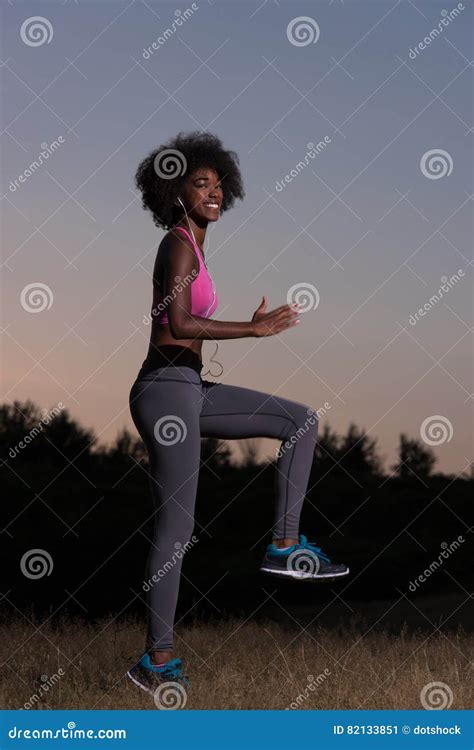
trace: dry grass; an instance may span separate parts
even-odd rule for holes
[[[461,630],[445,634],[416,631],[410,633],[405,626],[397,635],[372,630],[355,620],[333,627],[311,627],[307,633],[290,630],[270,621],[261,622],[226,619],[214,625],[199,623],[177,628],[175,653],[186,661],[192,682],[187,697],[186,709],[284,709],[292,704],[302,709],[420,709],[420,690],[430,681],[443,681],[453,691],[452,709],[468,708],[473,703],[469,685],[469,663],[463,654],[472,653],[474,637]],[[0,645],[3,663],[0,703],[2,708],[19,709],[36,694],[32,706],[48,709],[156,709],[153,698],[132,684],[125,675],[127,670],[140,655],[144,631],[143,623],[132,619],[117,621],[103,620],[93,625],[72,622],[51,624],[33,623],[42,629],[38,632],[25,620],[16,619],[0,625]],[[61,667],[64,673],[48,690],[40,689]],[[321,673],[320,684],[309,688],[311,674],[315,680]]]

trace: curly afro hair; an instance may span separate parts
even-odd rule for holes
[[[181,208],[174,204],[186,178],[197,169],[205,167],[214,169],[218,175],[223,189],[223,199],[220,212],[226,211],[233,206],[236,198],[243,199],[244,194],[237,152],[225,150],[220,139],[213,134],[196,131],[186,134],[181,132],[169,142],[151,151],[140,163],[135,176],[136,187],[141,191],[143,209],[151,211],[155,225],[167,230],[173,227],[181,217]]]

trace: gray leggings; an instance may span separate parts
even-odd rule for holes
[[[201,452],[200,437],[235,439],[263,436],[283,441],[277,454],[276,491],[273,531],[273,538],[298,538],[300,515],[309,478],[317,438],[318,422],[316,413],[307,405],[248,388],[203,380],[198,372],[190,366],[166,366],[150,370],[137,376],[129,395],[130,410],[135,425],[147,449],[149,460],[149,477],[154,509],[154,533],[147,564],[145,587],[148,611],[147,650],[171,651],[173,646],[173,630],[182,562],[180,551],[189,549],[194,527],[194,512]]]

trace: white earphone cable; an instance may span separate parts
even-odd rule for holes
[[[195,245],[199,247],[195,237],[194,233],[190,224],[188,215],[184,203],[178,195],[178,199],[182,206],[184,210],[189,230],[193,238]],[[213,289],[213,296],[212,300],[205,313],[203,317],[205,317],[212,306],[214,302],[216,296],[216,292],[213,278],[211,276],[211,281]],[[211,361],[215,361],[213,358],[217,353],[219,345],[218,341],[213,341],[216,345],[216,349],[212,358],[211,356]],[[203,255],[202,254],[203,261],[207,271],[208,267]],[[216,361],[219,366],[221,367],[221,371],[220,376],[223,372],[223,368],[221,364]],[[205,374],[211,370],[208,370]]]

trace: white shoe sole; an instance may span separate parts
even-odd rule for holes
[[[259,571],[281,577],[288,577],[300,580],[315,580],[337,578],[345,576],[350,572],[349,568],[345,571],[341,573],[332,573],[316,575],[305,573],[304,571],[298,572],[299,571],[278,570],[261,567]]]
[[[146,692],[152,695],[154,694],[154,690],[149,689],[133,677],[131,673],[127,670],[127,675],[133,683],[139,687]]]

